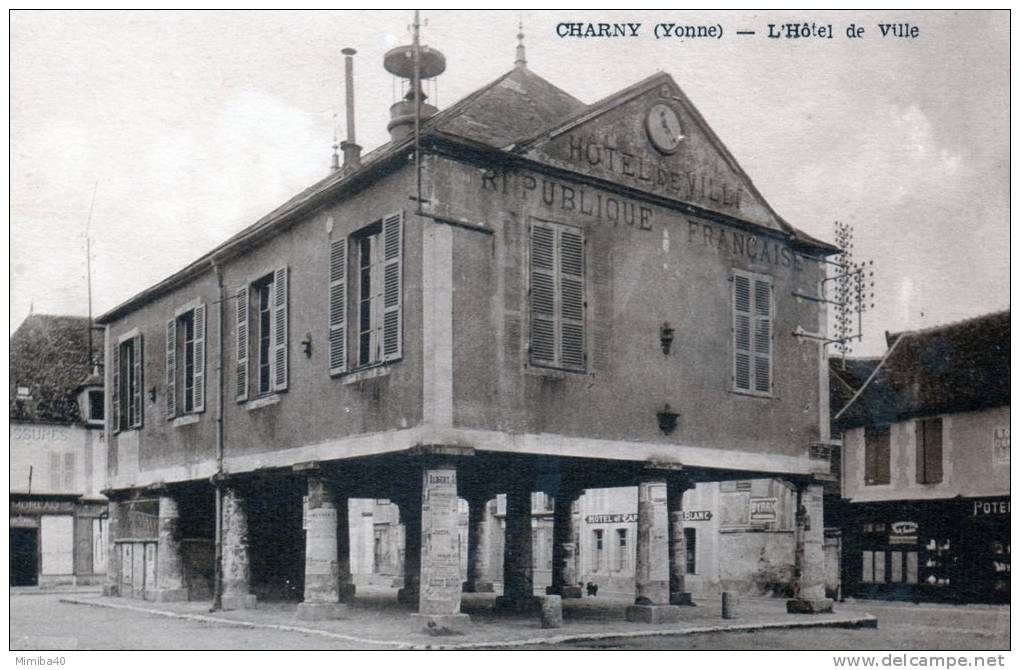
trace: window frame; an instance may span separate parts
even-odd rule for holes
[[[526,279],[527,283],[526,306],[528,330],[526,343],[527,355],[527,365],[547,370],[585,374],[589,372],[591,358],[590,349],[592,343],[591,304],[590,295],[588,237],[586,228],[574,224],[537,217],[529,217],[527,233],[526,258]],[[563,275],[562,236],[564,232],[575,234],[580,238],[580,300],[581,318],[565,317],[563,307]],[[535,358],[536,309],[533,301],[536,274],[548,274],[552,281],[552,339],[553,359]],[[534,245],[535,229],[542,227],[550,229],[553,235],[552,248],[552,268],[536,270]],[[581,365],[573,366],[563,362],[564,322],[565,318],[572,325],[579,325],[581,342],[580,351]]]
[[[85,393],[86,397],[85,402],[87,413],[85,420],[86,423],[92,425],[103,425],[105,421],[105,391],[101,388],[95,388],[93,389],[87,389]],[[100,416],[96,417],[94,413],[96,406],[93,401],[93,397],[99,395],[98,407]]]
[[[259,274],[236,289],[234,293],[235,387],[235,400],[240,403],[273,397],[288,389],[289,383],[290,277],[289,266],[282,265]],[[261,349],[263,330],[269,331],[267,351]],[[267,310],[260,309],[261,292],[265,289]],[[266,366],[267,387],[263,388],[262,375]],[[264,323],[263,312],[267,312],[268,323]]]
[[[115,345],[113,379],[115,398],[116,402],[112,403],[113,411],[110,418],[113,422],[113,432],[117,433],[141,429],[144,425],[144,345],[140,330],[136,327],[119,336]],[[124,355],[127,350],[131,352],[130,360]]]
[[[890,424],[866,425],[863,432],[864,442],[864,470],[863,477],[865,486],[883,486],[890,485],[892,480],[891,471],[892,432]],[[877,452],[869,459],[869,452],[873,449],[877,449],[879,443],[872,441],[869,437],[873,436],[877,439],[885,435],[885,450],[884,459],[880,458],[881,454]],[[869,470],[869,462],[875,462],[874,466]],[[884,462],[884,480],[881,476],[883,473],[882,466]]]
[[[167,324],[165,346],[165,375],[167,420],[172,421],[177,418],[204,413],[207,394],[207,369],[208,308],[201,298],[197,297],[187,303],[178,307]],[[189,382],[186,325],[187,320],[191,322],[192,338],[192,368]]]
[[[775,394],[775,350],[776,314],[775,281],[773,276],[756,272],[733,268],[730,275],[731,319],[730,354],[731,368],[731,392],[742,395],[763,398],[773,398]],[[767,316],[769,327],[768,371],[769,387],[767,391],[756,389],[758,376],[755,360],[761,356],[757,349],[756,343],[759,320],[763,318],[754,311],[757,303],[757,281],[767,282],[769,289],[769,311]],[[749,321],[749,349],[738,351],[737,343],[738,327],[737,323],[740,313],[737,308],[737,287],[738,277],[747,280],[749,285],[748,308],[747,314]],[[748,379],[748,389],[738,386],[737,364],[739,351],[746,351],[749,358]]]
[[[916,467],[915,477],[916,483],[924,485],[933,485],[942,483],[945,477],[944,440],[945,425],[941,416],[920,418],[915,421],[915,461]],[[929,439],[929,434],[934,435],[936,431],[930,430],[929,426],[938,426],[937,434],[938,438],[937,442],[938,460],[937,476],[929,471],[929,452],[935,450],[936,444],[934,439]]]

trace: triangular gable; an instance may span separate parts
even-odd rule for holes
[[[517,151],[533,159],[732,216],[772,229],[789,233],[794,230],[773,211],[719,139],[669,75],[660,73],[590,106],[570,119],[517,147]]]

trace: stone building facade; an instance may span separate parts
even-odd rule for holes
[[[404,526],[401,600],[417,607],[416,621],[430,630],[461,630],[468,624],[460,609],[461,589],[487,590],[492,501],[503,494],[501,608],[531,609],[536,593],[533,493],[550,497],[549,591],[569,597],[579,591],[575,502],[586,489],[635,486],[633,620],[675,621],[685,600],[683,492],[697,483],[776,477],[791,483],[799,501],[794,609],[822,609],[820,475],[828,468],[812,448],[827,443],[827,371],[816,343],[793,336],[794,330],[825,331],[825,310],[792,294],[816,291],[825,271],[819,262],[835,248],[795,229],[773,211],[672,78],[659,73],[594,104],[585,104],[532,72],[521,57],[511,72],[422,122],[417,166],[415,137],[399,102],[390,125],[392,141],[362,157],[347,143],[344,166],[169,278],[105,313],[112,536],[109,591],[165,599],[194,597],[196,575],[212,575],[217,605],[233,609],[279,593],[301,600],[300,616],[342,616],[346,599],[357,596],[351,573],[350,500],[362,498],[393,501]],[[138,528],[128,515],[146,504],[156,512],[156,527]],[[459,530],[463,505],[467,506],[467,546]]]

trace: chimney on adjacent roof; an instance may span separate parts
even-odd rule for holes
[[[423,121],[439,112],[435,106],[425,103],[426,95],[421,85],[421,80],[434,78],[445,71],[445,58],[441,52],[424,45],[418,47],[417,62],[417,74],[415,70],[416,64],[415,49],[413,45],[395,47],[384,55],[384,68],[393,75],[409,81],[407,94],[391,106],[390,111],[391,119],[387,126],[392,141],[396,142],[403,139],[413,132],[415,125],[416,102],[415,83],[417,78],[417,96],[420,109],[420,120]]]
[[[345,56],[345,82],[346,104],[346,125],[347,139],[339,144],[343,155],[343,167],[345,171],[357,170],[361,165],[361,148],[356,142],[353,72],[353,57],[356,53],[355,49],[348,47],[343,49],[341,53]]]
[[[515,67],[527,68],[527,62],[525,54],[523,26],[523,22],[519,22],[519,31],[517,35],[518,43],[516,50],[516,58],[514,63]]]

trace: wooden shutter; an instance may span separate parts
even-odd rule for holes
[[[112,432],[117,432],[121,431],[120,378],[121,345],[117,343],[112,346],[112,378],[111,401],[111,409],[109,418]]]
[[[272,358],[272,387],[274,391],[286,390],[288,383],[288,360],[287,356],[288,342],[288,276],[287,267],[282,267],[274,270],[273,289],[273,315],[271,352]]]
[[[165,355],[166,369],[166,408],[168,421],[176,417],[176,341],[176,317],[167,320],[166,333]]]
[[[916,422],[916,482],[924,484],[932,484],[941,482],[943,477],[942,464],[942,422],[940,418],[920,420]]]
[[[564,227],[559,230],[559,245],[560,315],[560,362],[563,367],[583,370],[586,362],[585,323],[584,246],[584,240],[580,231]]]
[[[888,484],[890,480],[890,426],[865,427],[865,484],[869,485],[876,484]]]
[[[532,362],[556,365],[555,269],[554,265],[555,231],[551,226],[536,223],[532,226],[531,237],[531,278],[530,292],[531,314],[531,335],[530,352]]]
[[[751,390],[751,315],[750,311],[751,291],[751,281],[746,275],[735,274],[733,278],[734,292],[733,340],[734,344],[734,369],[733,376],[735,388],[739,390]]]
[[[403,220],[402,211],[384,218],[383,225],[384,264],[383,271],[383,316],[382,361],[391,361],[401,358],[402,352],[402,228]]]
[[[346,237],[338,240],[333,240],[330,244],[329,269],[329,367],[331,375],[346,372],[348,363],[347,344],[347,327],[346,312],[347,308],[346,291],[347,267],[348,258]]]
[[[205,391],[206,367],[205,363],[206,337],[206,304],[200,304],[193,310],[193,372],[192,395],[192,407],[194,412],[203,412],[205,408]]]
[[[235,358],[236,362],[235,391],[236,399],[239,403],[247,400],[249,389],[248,377],[249,365],[248,361],[249,345],[249,287],[245,285],[236,290],[236,307]]]
[[[141,428],[143,421],[144,382],[143,377],[144,362],[142,337],[139,333],[133,340],[134,352],[134,367],[133,374],[135,383],[133,396],[134,408],[134,412],[131,418],[131,428]]]
[[[763,393],[770,393],[772,388],[772,287],[770,280],[757,277],[754,281],[755,291],[754,327],[754,390]]]

